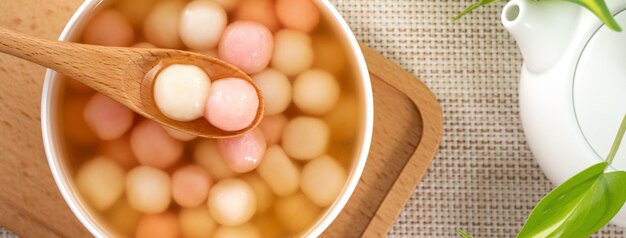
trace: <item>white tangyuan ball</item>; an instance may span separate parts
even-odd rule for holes
[[[288,30],[284,29],[276,33],[274,37],[274,51],[270,66],[282,72],[288,76],[294,76],[308,69],[312,66],[314,59],[314,55],[311,37],[305,33],[293,30]]]
[[[194,146],[193,156],[194,162],[203,167],[208,171],[210,175],[218,180],[234,177],[237,174],[229,168],[219,151],[215,140],[202,139]]]
[[[308,0],[276,0],[276,9],[277,15],[281,22],[288,28],[295,29],[306,32],[310,32],[316,28],[320,21],[321,15],[319,10],[314,1]]]
[[[223,8],[215,2],[207,0],[197,0],[188,3],[183,9],[181,15],[179,29],[181,39],[186,46],[192,49],[205,50],[213,48],[217,46],[227,23],[227,15]]]
[[[301,160],[310,160],[318,157],[322,155],[326,152],[328,146],[330,135],[330,130],[327,124],[322,120],[311,117],[300,116],[300,117],[295,118],[288,123],[284,129],[282,140],[282,146],[284,150],[290,157]]]
[[[313,223],[321,211],[322,210],[312,202],[302,193],[296,193],[286,197],[279,198],[275,204],[274,213],[278,221],[288,230],[292,232],[299,232],[306,228]]]
[[[168,208],[171,200],[170,178],[167,173],[161,170],[146,166],[138,166],[130,171],[127,176],[126,183],[126,195],[130,206],[143,213],[152,214],[163,212]]]
[[[132,23],[133,27],[140,28],[144,22],[144,19],[147,17],[156,1],[152,0],[133,0],[131,1],[116,1],[112,7],[116,9],[121,13],[128,18],[128,20]],[[114,27],[112,30],[116,30]]]
[[[179,130],[175,129],[165,126],[162,125],[163,128],[171,137],[180,141],[190,141],[196,138],[197,138],[197,136],[183,132]]]
[[[220,181],[213,186],[209,193],[208,206],[211,214],[217,223],[227,226],[237,226],[245,223],[252,218],[256,210],[256,198],[253,189],[244,181],[240,179],[226,179]]]
[[[275,69],[267,69],[251,76],[263,94],[265,105],[264,113],[269,116],[281,113],[287,109],[291,101],[292,95],[292,89],[291,84],[286,75]]]
[[[211,0],[214,2],[220,5],[224,10],[229,11],[234,10],[237,5],[239,1],[240,0]]]
[[[103,157],[96,157],[81,166],[78,171],[76,179],[78,189],[92,206],[101,211],[109,208],[122,196],[124,189],[124,179],[125,173],[123,168],[114,161]]]
[[[247,223],[239,226],[223,226],[217,229],[214,234],[213,238],[260,238],[261,236],[259,230],[253,224]]]
[[[257,205],[257,214],[263,213],[269,210],[273,204],[274,198],[274,194],[268,185],[258,174],[254,173],[249,173],[242,176],[242,179],[250,185],[254,192],[256,197]]]
[[[329,206],[339,195],[347,179],[346,171],[345,170],[338,161],[329,156],[323,156],[307,163],[302,170],[301,188],[304,194],[308,197],[317,205],[323,207]]]
[[[173,64],[162,70],[157,76],[154,83],[154,100],[159,110],[166,116],[171,119],[179,121],[191,121],[203,117],[211,83],[210,79],[206,72],[198,66],[182,64]]]
[[[279,143],[281,139],[285,125],[287,124],[289,120],[288,117],[283,114],[279,114],[275,115],[269,116],[264,116],[261,122],[258,126],[262,133],[265,138],[267,146],[270,146]]]
[[[257,172],[267,183],[274,193],[280,196],[285,196],[293,193],[298,190],[300,178],[300,171],[294,162],[288,157],[280,146],[275,145],[268,148],[266,152],[263,160],[257,169]]]
[[[139,220],[143,214],[136,210],[131,207],[128,203],[126,199],[122,198],[117,201],[114,205],[107,209],[104,213],[104,218],[108,220],[112,228],[124,235],[130,236],[134,232]]]
[[[319,70],[309,70],[299,75],[294,82],[294,95],[293,100],[295,105],[301,110],[306,113],[314,115],[322,115],[334,108],[338,101],[340,96],[340,86],[339,84],[333,75],[323,70]]]
[[[185,5],[185,1],[173,0],[169,1],[161,1],[154,6],[145,20],[143,27],[143,32],[147,41],[159,47],[175,49],[182,48],[182,42],[179,35],[179,22],[180,14]]]
[[[213,219],[207,207],[205,206],[200,206],[195,208],[184,208],[180,210],[179,216],[179,220],[181,231],[184,237],[195,238],[211,237],[211,236],[217,227],[217,223]]]

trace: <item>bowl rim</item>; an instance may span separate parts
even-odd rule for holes
[[[53,92],[58,86],[57,73],[50,69],[46,69],[42,91],[41,110],[41,118],[42,134],[45,152],[49,167],[55,182],[66,204],[71,210],[73,214],[88,231],[96,237],[104,237],[103,234],[108,234],[100,226],[96,226],[97,222],[89,215],[85,208],[77,198],[75,193],[67,183],[70,180],[64,170],[58,162],[60,155],[58,140],[55,130],[57,126],[56,120],[51,115],[58,115],[52,112],[52,105],[56,104],[58,97]],[[66,41],[77,27],[80,22],[91,10],[96,8],[104,0],[85,0],[74,13],[64,28],[58,39],[60,41]]]
[[[349,178],[343,188],[340,196],[317,221],[314,225],[300,235],[304,237],[318,237],[336,218],[346,205],[356,188],[366,164],[372,139],[374,118],[374,106],[371,82],[364,55],[354,34],[342,16],[329,0],[314,0],[327,10],[340,28],[341,37],[346,39],[350,50],[349,58],[355,59],[355,68],[357,68],[360,79],[356,89],[361,94],[364,101],[362,105],[364,116],[360,139],[356,144],[359,149],[354,156],[359,158],[349,171]],[[41,106],[41,122],[44,147],[48,164],[56,184],[65,202],[82,225],[95,237],[104,237],[109,234],[92,216],[85,205],[78,198],[78,194],[68,184],[70,179],[59,162],[61,155],[60,145],[57,132],[58,124],[56,118],[58,118],[52,107],[57,104],[58,96],[57,89],[59,85],[57,72],[47,68],[44,78]],[[58,39],[62,41],[69,40],[71,35],[85,18],[105,0],[85,0],[79,7],[67,23]]]
[[[342,35],[347,39],[351,49],[352,58],[356,59],[356,64],[359,69],[361,78],[361,89],[363,96],[365,108],[364,129],[361,139],[362,141],[358,143],[361,147],[359,152],[355,156],[359,158],[350,176],[348,181],[344,187],[340,196],[329,208],[328,212],[315,224],[311,230],[304,234],[304,237],[318,237],[336,218],[343,209],[349,200],[357,186],[367,161],[372,139],[374,118],[374,106],[372,89],[371,85],[371,81],[364,56],[359,44],[354,34],[345,20],[329,0],[320,0],[319,2],[327,9],[340,26]]]

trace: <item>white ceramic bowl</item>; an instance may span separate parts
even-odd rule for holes
[[[370,146],[373,127],[373,98],[370,80],[364,57],[352,32],[346,23],[334,7],[326,0],[314,0],[321,10],[324,18],[328,19],[332,28],[341,34],[342,45],[349,49],[348,58],[351,69],[358,80],[355,82],[360,111],[360,120],[354,156],[350,165],[348,180],[339,197],[322,215],[311,228],[300,234],[304,237],[316,237],[324,231],[338,215],[345,205],[356,187],[366,162]],[[42,99],[41,111],[43,138],[49,165],[57,185],[66,202],[80,222],[96,237],[114,237],[114,233],[102,223],[98,217],[81,198],[78,192],[65,155],[64,147],[61,136],[61,131],[59,119],[59,99],[61,95],[61,76],[52,70],[48,70],[45,77]],[[86,22],[100,4],[106,4],[107,0],[86,0],[72,17],[64,29],[59,39],[63,41],[70,41],[77,40]]]

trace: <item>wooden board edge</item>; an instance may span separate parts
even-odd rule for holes
[[[435,96],[427,86],[396,64],[381,55],[361,42],[360,44],[361,48],[366,60],[368,68],[370,73],[378,77],[405,94],[413,102],[420,114],[423,124],[423,128],[422,137],[415,151],[405,166],[380,205],[376,213],[365,230],[362,234],[363,237],[380,237],[385,236],[399,215],[426,172],[428,167],[436,154],[440,144],[443,133],[443,114],[440,106]]]

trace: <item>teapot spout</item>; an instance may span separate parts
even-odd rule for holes
[[[580,7],[573,4],[562,1],[546,1],[522,0],[513,0],[506,4],[502,12],[501,18],[503,26],[507,29],[517,42],[528,70],[533,73],[541,73],[549,69],[556,64],[566,51],[576,33],[580,11]]]

